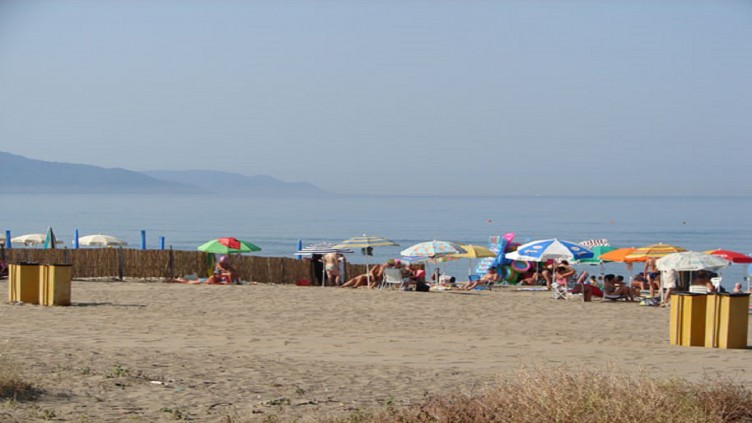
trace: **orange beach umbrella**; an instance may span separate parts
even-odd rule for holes
[[[599,259],[603,261],[624,262],[626,256],[634,252],[637,248],[630,247],[626,248],[621,248],[610,251],[600,255]]]

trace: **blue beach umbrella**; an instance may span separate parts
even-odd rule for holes
[[[573,242],[555,239],[549,239],[533,241],[522,245],[514,252],[516,259],[521,259],[527,261],[532,261],[541,262],[553,259],[556,260],[579,260],[593,257],[593,252],[587,248]],[[508,254],[506,258],[512,258]]]

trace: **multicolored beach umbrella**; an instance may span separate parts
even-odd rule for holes
[[[455,254],[463,254],[467,251],[459,244],[454,242],[433,240],[416,244],[400,252],[401,255],[407,257],[422,257],[435,258]]]
[[[593,258],[593,252],[585,247],[571,241],[559,240],[557,238],[534,241],[519,246],[514,255],[510,257],[511,252],[505,257],[517,260],[542,262],[549,260],[579,260]]]
[[[196,248],[199,250],[210,253],[221,254],[241,253],[250,252],[261,251],[261,248],[247,241],[243,241],[233,237],[225,237],[209,241]]]
[[[659,258],[674,253],[687,251],[686,249],[668,244],[658,243],[638,248],[633,252],[624,257],[624,262],[628,263],[633,262],[644,262],[651,258]]]

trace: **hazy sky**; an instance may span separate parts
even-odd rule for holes
[[[0,150],[36,159],[139,170],[218,169],[250,175],[265,174],[287,181],[306,180],[332,192],[376,194],[707,194],[752,195],[752,1],[443,1],[439,0],[329,1],[286,0],[264,1],[65,1],[7,0],[0,3]]]

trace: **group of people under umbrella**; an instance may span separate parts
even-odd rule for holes
[[[679,279],[664,281],[663,285],[655,283],[662,271],[675,276],[677,272],[688,272],[700,277],[722,269],[733,263],[752,263],[752,257],[742,253],[719,249],[702,252],[688,251],[683,248],[667,244],[654,244],[637,248],[615,248],[606,243],[588,247],[586,243],[578,243],[554,238],[529,242],[518,246],[516,250],[502,255],[507,260],[529,262],[539,265],[544,263],[553,264],[562,262],[600,264],[607,262],[624,262],[631,273],[633,263],[642,263],[645,267],[644,277],[650,290],[650,298],[655,298],[655,290],[664,290],[658,299],[664,303],[675,288]],[[420,243],[401,251],[402,258],[409,263],[424,261],[436,263],[446,259],[488,257],[500,253],[482,247],[435,240]],[[343,254],[350,253],[356,248],[361,248],[364,254],[373,247],[396,246],[394,242],[381,237],[364,236],[350,239],[339,244],[319,244],[299,249],[296,254],[319,254],[342,258]],[[321,270],[323,286],[328,279],[332,285],[346,283],[343,278],[337,283],[332,283],[332,262]],[[365,277],[367,286],[377,286],[369,279],[381,276],[368,270],[368,255],[366,255],[366,274],[355,276]],[[586,284],[594,278],[579,281]]]

